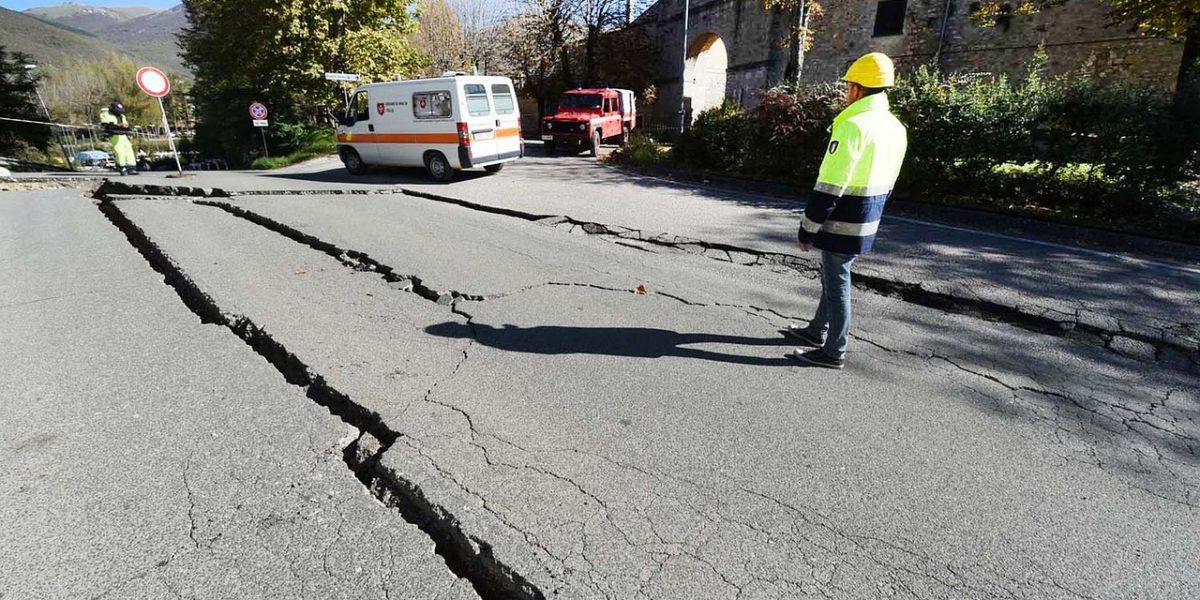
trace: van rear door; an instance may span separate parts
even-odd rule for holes
[[[480,83],[463,83],[462,88],[466,112],[464,116],[471,137],[470,150],[472,167],[495,161],[497,152],[496,132],[497,128],[486,84]]]
[[[490,89],[493,99],[496,123],[497,159],[502,160],[517,158],[521,155],[520,115],[515,94],[510,81],[503,81],[490,84]]]

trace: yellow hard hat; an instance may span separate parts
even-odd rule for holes
[[[893,61],[884,54],[877,52],[872,52],[861,57],[852,64],[843,78],[844,81],[856,83],[868,88],[887,88],[895,85],[895,71]]]

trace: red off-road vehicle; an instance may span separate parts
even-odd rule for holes
[[[542,127],[542,139],[547,153],[553,153],[561,145],[584,146],[590,150],[592,156],[596,156],[602,142],[613,140],[623,145],[636,125],[636,111],[634,95],[631,90],[605,88],[601,89],[577,89],[566,92],[559,98],[556,114],[543,118]]]

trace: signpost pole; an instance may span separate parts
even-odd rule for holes
[[[179,155],[173,140],[173,135],[170,128],[161,96],[160,95],[157,99],[163,118],[163,125],[166,133],[168,144],[175,159],[179,175],[182,177],[183,173]]]
[[[156,68],[147,66],[138,70],[135,80],[140,89],[148,95],[156,98],[162,115],[162,125],[167,137],[168,144],[174,157],[177,167],[179,178],[184,176],[178,151],[175,145],[162,99],[170,90],[170,83],[165,73]]]
[[[252,120],[252,126],[259,128],[262,139],[264,154],[264,158],[270,158],[265,130],[268,125],[267,119],[269,112],[266,106],[259,102],[253,102],[249,108],[249,114]]]
[[[348,109],[350,101],[349,98],[349,92],[347,84],[351,84],[360,80],[359,74],[345,73],[326,72],[324,76],[326,80],[339,82],[339,86],[342,88],[345,104],[345,109]]]

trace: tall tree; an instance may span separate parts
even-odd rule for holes
[[[58,67],[48,68],[44,88],[44,97],[54,117],[65,122],[94,124],[98,122],[100,109],[106,107],[115,99],[122,101],[126,107],[128,120],[134,125],[157,125],[161,119],[156,100],[141,92],[136,84],[135,77],[140,65],[127,57],[110,55],[106,57],[70,60]],[[177,86],[164,101],[170,101],[179,91]],[[181,81],[177,76],[169,75],[174,87]]]
[[[826,13],[820,0],[763,0],[764,10],[775,11],[792,16],[792,25],[786,29],[786,39],[777,42],[782,46],[789,48],[790,54],[783,74],[794,78],[796,85],[802,80],[804,56],[813,47],[815,30],[812,24]]]
[[[418,74],[423,59],[408,42],[416,24],[408,0],[183,0],[189,24],[179,36],[183,58],[197,76],[193,90],[197,120],[197,145],[235,161],[247,159],[246,153],[255,146],[255,134],[245,110],[252,101],[264,101],[270,109],[272,121],[295,125],[315,125],[322,110],[341,103],[339,86],[323,79],[324,71],[358,72],[366,82]]]
[[[465,35],[457,13],[452,5],[446,0],[419,0],[416,17],[419,28],[413,38],[413,46],[425,55],[427,62],[424,73],[427,76],[434,76],[447,71],[465,70],[467,52]]]
[[[502,27],[500,38],[504,43],[500,53],[508,71],[512,73],[522,93],[537,100],[540,118],[545,109],[547,101],[556,97],[564,89],[573,85],[571,65],[571,46],[578,38],[578,29],[570,19],[567,0],[526,0],[521,12],[506,20]]]
[[[30,120],[44,120],[35,95],[40,78],[25,66],[31,61],[28,56],[20,52],[9,53],[4,46],[0,46],[0,117]],[[0,121],[0,154],[12,156],[27,148],[45,149],[50,141],[51,131],[47,126],[24,124],[7,121]]]
[[[502,45],[502,40],[498,33],[501,25],[508,14],[512,12],[510,0],[449,0],[458,17],[465,44],[465,53],[469,67],[477,70],[481,73],[496,72],[495,65],[499,61]]]
[[[626,4],[625,0],[573,0],[572,4],[574,16],[584,30],[583,65],[583,79],[585,83],[596,84],[600,45],[601,35],[625,24]]]
[[[1105,0],[1113,25],[1133,23],[1145,35],[1183,40],[1183,56],[1176,80],[1177,89],[1182,90],[1200,77],[1200,0]],[[984,25],[994,25],[998,16],[1011,12],[1026,14],[1063,4],[1068,0],[1020,0],[1014,8],[1007,0],[982,0],[974,14],[977,21]]]

